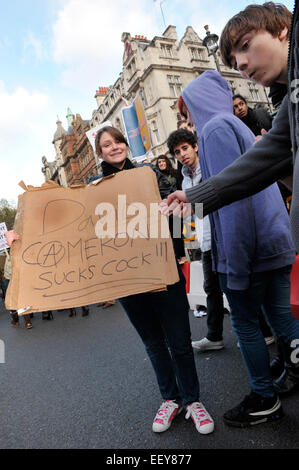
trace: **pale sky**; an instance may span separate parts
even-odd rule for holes
[[[179,39],[183,36],[187,26],[192,26],[202,39],[205,35],[204,25],[209,24],[211,32],[219,34],[228,19],[251,3],[264,3],[264,1],[222,0],[216,2],[209,0],[163,0],[162,5],[164,20],[160,6],[160,0],[77,0],[0,0],[0,61],[1,65],[0,84],[0,197],[16,202],[18,194],[24,191],[17,185],[22,179],[27,184],[39,186],[44,182],[41,158],[45,155],[49,162],[55,159],[54,147],[52,143],[58,116],[67,130],[67,107],[75,114],[80,114],[83,119],[90,119],[96,106],[94,95],[97,87],[113,85],[121,71],[123,47],[121,32],[128,32],[132,35],[143,35],[150,39],[157,35],[161,35],[169,24],[176,26]],[[292,12],[295,0],[283,2]]]

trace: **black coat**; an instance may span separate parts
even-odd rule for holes
[[[272,125],[272,119],[268,112],[265,109],[261,108],[254,109],[248,108],[248,113],[245,118],[241,118],[241,119],[251,130],[256,136],[261,134],[261,130],[264,129],[267,131],[269,131]]]
[[[93,176],[88,179],[88,183],[101,178],[124,170],[128,170],[139,167],[148,166],[155,172],[159,188],[160,194],[162,199],[164,199],[171,193],[175,190],[169,182],[167,178],[153,165],[149,163],[142,163],[138,164],[131,161],[127,158],[124,166],[122,170],[117,169],[117,168],[103,161],[102,164],[102,173],[96,176]]]

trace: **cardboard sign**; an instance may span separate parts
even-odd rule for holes
[[[99,180],[98,184],[68,188],[46,183],[40,188],[30,188],[20,197],[15,229],[20,235],[20,239],[14,242],[11,248],[12,260],[12,277],[6,297],[6,308],[17,310],[29,308],[26,313],[37,311],[55,310],[86,305],[139,293],[165,289],[167,285],[179,281],[177,268],[166,218],[159,213],[158,204],[161,200],[155,174],[150,167],[142,167],[127,171]]]
[[[4,234],[7,230],[7,226],[6,226],[5,222],[1,222],[3,223],[0,223],[0,253],[4,252],[10,246],[8,246],[6,238]]]

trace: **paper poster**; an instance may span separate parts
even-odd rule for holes
[[[6,238],[4,234],[6,231],[7,233],[7,227],[5,222],[1,222],[3,223],[0,223],[0,253],[4,252],[5,250],[5,249],[9,248],[8,244],[7,243]]]
[[[132,158],[139,162],[146,160],[151,151],[151,147],[150,132],[148,126],[145,112],[143,108],[142,102],[138,94],[133,102],[133,104],[127,107],[122,108],[122,116],[127,138],[132,154]]]

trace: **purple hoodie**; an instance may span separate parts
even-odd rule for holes
[[[250,273],[256,272],[270,271],[294,263],[295,259],[295,252],[289,229],[289,217],[277,185],[273,184],[264,190],[251,197],[233,203],[210,214],[212,237],[212,249],[214,268],[218,272],[227,274],[228,288],[236,290],[246,290],[250,284]],[[255,136],[251,131],[240,119],[233,115],[232,94],[227,82],[217,71],[206,71],[190,83],[184,90],[182,94],[183,99],[192,117],[199,141],[199,158],[203,180],[217,174],[239,157],[254,144]]]

